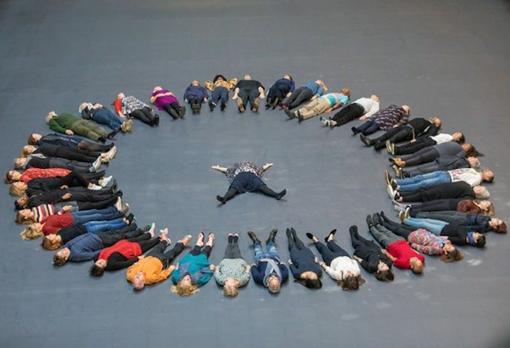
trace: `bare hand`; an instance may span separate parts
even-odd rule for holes
[[[72,196],[72,194],[68,192],[66,193],[62,196],[63,201],[64,200],[69,200]]]
[[[72,130],[68,129],[66,129],[65,132],[65,134],[69,135],[73,135],[74,133]]]

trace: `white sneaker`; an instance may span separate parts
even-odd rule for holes
[[[98,182],[102,187],[106,187],[112,182],[113,178],[113,176],[107,176],[109,177],[104,177],[99,180]]]
[[[96,185],[92,183],[90,184],[89,184],[87,188],[90,190],[101,190],[103,187],[99,185]]]

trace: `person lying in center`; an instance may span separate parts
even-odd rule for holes
[[[376,95],[372,95],[368,98],[366,97],[360,98],[349,104],[343,107],[332,117],[328,119],[321,117],[320,119],[323,126],[332,128],[341,126],[356,119],[365,120],[370,117],[374,114],[379,111],[380,103],[380,97]]]
[[[361,285],[365,282],[361,275],[359,264],[354,259],[350,257],[348,253],[335,242],[336,229],[331,231],[325,239],[326,244],[322,244],[316,236],[311,233],[306,233],[306,236],[312,241],[322,257],[323,261],[319,263],[329,276],[341,286],[343,290],[358,290]]]
[[[388,130],[403,124],[407,123],[411,112],[410,106],[406,105],[398,106],[394,104],[380,110],[369,117],[368,116],[364,123],[357,127],[352,127],[351,130],[354,135],[361,133],[366,136],[374,133],[381,129],[382,130]]]
[[[313,253],[310,248],[306,247],[302,241],[297,236],[297,234],[294,228],[287,228],[286,233],[288,241],[289,251],[290,254],[289,267],[296,281],[301,284],[310,289],[320,289],[322,286],[321,278],[322,274],[322,270],[317,258]]]
[[[490,193],[484,186],[478,185],[473,187],[469,184],[465,182],[460,181],[458,182],[440,184],[429,188],[406,192],[401,192],[393,190],[391,186],[388,186],[388,192],[391,199],[399,203],[416,202],[423,202],[441,199],[460,198],[482,199],[486,199],[490,197]]]
[[[250,279],[250,266],[242,257],[238,242],[239,240],[239,236],[236,232],[235,234],[229,233],[227,239],[228,241],[223,260],[215,267],[214,276],[217,284],[222,287],[224,296],[229,297],[236,297],[239,293],[239,289],[247,285]]]
[[[159,110],[163,110],[167,112],[174,120],[179,119],[183,119],[186,111],[186,107],[181,106],[177,98],[173,93],[166,89],[160,86],[154,87],[150,100],[152,104],[154,104]]]
[[[193,236],[187,234],[183,239],[179,240],[173,248],[167,251],[166,250],[171,243],[170,239],[168,237],[168,227],[160,231],[161,242],[150,251],[142,258],[128,268],[126,274],[127,281],[132,284],[134,290],[141,290],[147,285],[154,285],[167,279],[176,268],[171,263],[186,247],[190,242]]]
[[[335,92],[329,93],[310,101],[296,109],[293,110],[285,109],[284,110],[286,114],[290,119],[297,118],[299,122],[312,118],[324,113],[328,113],[342,107],[348,103],[350,99],[350,90],[347,88],[343,88],[339,93]]]
[[[266,248],[264,248],[261,241],[253,231],[248,231],[248,237],[252,240],[253,244],[255,262],[251,267],[251,273],[255,283],[264,287],[272,294],[277,294],[280,292],[282,284],[285,284],[288,280],[288,269],[281,261],[276,245],[275,239],[278,231],[274,229],[270,232],[266,242]]]
[[[217,196],[216,198],[222,205],[237,195],[247,192],[259,192],[270,197],[281,200],[286,193],[285,189],[278,193],[268,187],[261,178],[263,174],[273,166],[273,163],[267,163],[260,167],[253,163],[248,161],[244,161],[239,163],[235,163],[232,167],[227,168],[220,165],[213,165],[211,168],[220,172],[224,173],[227,177],[230,183],[229,189],[224,196]]]
[[[79,105],[78,111],[84,120],[92,120],[98,123],[106,126],[113,130],[115,134],[120,132],[124,133],[131,132],[133,124],[133,121],[130,119],[122,119],[119,117],[109,109],[98,103],[93,104],[88,102],[85,102]]]
[[[373,240],[369,240],[363,237],[359,234],[357,226],[353,225],[349,230],[352,246],[354,249],[353,258],[357,260],[366,271],[374,274],[375,278],[380,281],[394,281],[394,275],[392,271],[392,266],[393,262]]]
[[[180,296],[190,296],[198,292],[199,288],[207,284],[213,275],[215,268],[214,264],[210,264],[209,259],[214,243],[215,237],[213,233],[209,233],[206,244],[205,242],[204,244],[205,238],[204,232],[200,232],[195,245],[192,250],[185,255],[179,262],[172,273],[171,279],[174,285],[170,288],[172,292]]]
[[[444,143],[453,141],[461,144],[465,142],[465,135],[461,132],[454,132],[450,134],[446,133],[440,133],[434,136],[426,135],[422,135],[404,144],[399,144],[391,143],[387,144],[387,149],[390,154],[395,156],[398,155],[409,155],[414,153],[424,148]]]

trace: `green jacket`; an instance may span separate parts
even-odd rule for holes
[[[49,128],[57,132],[64,133],[68,129],[72,129],[72,125],[78,121],[82,119],[70,113],[62,113],[57,116],[51,119],[49,123]]]

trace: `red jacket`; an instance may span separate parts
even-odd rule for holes
[[[71,213],[65,213],[63,214],[51,215],[46,218],[41,222],[43,225],[42,230],[44,235],[55,234],[63,228],[69,227],[73,225],[74,221],[73,217]]]
[[[25,170],[21,176],[20,181],[27,183],[34,179],[39,178],[58,177],[62,177],[66,176],[71,173],[71,170],[66,169],[62,168],[48,168],[44,169],[40,168],[33,168],[33,167]]]
[[[418,258],[420,260],[425,264],[425,259],[423,255],[417,252],[411,248],[407,241],[403,240],[399,240],[392,243],[387,246],[386,249],[392,256],[397,259],[393,262],[396,267],[403,269],[410,269],[410,259],[414,257]]]
[[[108,260],[112,253],[119,253],[128,259],[131,259],[139,256],[142,254],[142,250],[138,242],[132,242],[125,240],[121,240],[113,245],[102,250],[99,254],[98,259]]]

